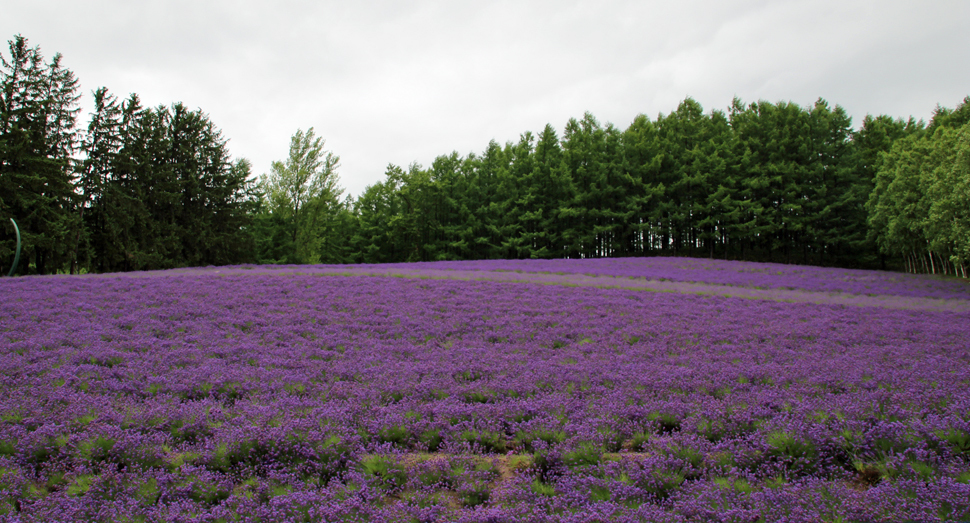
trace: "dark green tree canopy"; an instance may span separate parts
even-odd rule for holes
[[[966,276],[970,247],[970,96],[953,109],[937,106],[930,123],[881,115],[864,117],[857,130],[845,110],[820,98],[808,107],[785,101],[733,102],[725,111],[707,110],[688,97],[671,112],[652,119],[639,114],[625,130],[599,121],[590,113],[567,121],[560,135],[551,125],[504,143],[492,139],[481,153],[441,155],[429,167],[388,165],[384,178],[355,198],[343,198],[337,174],[339,159],[311,129],[293,134],[288,155],[257,182],[246,159],[231,159],[225,138],[206,114],[178,103],[146,109],[135,94],[121,101],[103,87],[93,91],[93,108],[86,125],[78,126],[79,83],[58,54],[49,60],[18,35],[0,56],[0,223],[14,218],[21,227],[24,260],[19,273],[138,270],[227,263],[331,263],[513,258],[580,258],[622,256],[699,256],[774,262],[888,268]],[[0,226],[0,260],[12,259],[15,242],[12,226]]]
[[[77,128],[79,84],[59,54],[47,63],[38,47],[31,47],[25,38],[17,36],[9,42],[9,56],[0,55],[0,218],[15,218],[22,227],[25,263],[21,264],[20,273],[46,273],[58,271],[115,271],[232,263],[251,260],[253,238],[249,225],[253,210],[253,189],[247,164],[231,163],[225,139],[205,113],[177,104],[150,109],[143,108],[135,94],[121,103],[105,87],[93,91],[94,108],[86,128]],[[0,229],[0,259],[11,253],[13,237]]]

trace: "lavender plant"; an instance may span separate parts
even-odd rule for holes
[[[967,313],[786,302],[529,283],[420,279],[426,264],[414,264],[408,278],[322,275],[238,268],[102,276],[9,278],[0,281],[0,521],[898,521],[958,521],[970,519],[970,324]],[[879,291],[917,297],[945,291],[948,300],[963,300],[955,282],[902,277]],[[632,260],[600,260],[597,271],[636,277]],[[587,261],[561,261],[562,283],[588,270]],[[709,262],[705,276],[742,274],[732,262]],[[476,271],[505,271],[521,262],[477,262]],[[886,274],[859,274],[854,281],[885,281]]]

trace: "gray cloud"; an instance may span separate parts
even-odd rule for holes
[[[820,97],[841,105],[859,122],[866,113],[928,118],[937,102],[952,107],[970,92],[970,38],[964,30],[970,20],[970,4],[962,0],[922,2],[875,0],[596,1],[371,2],[250,1],[37,1],[5,5],[0,30],[8,39],[19,32],[50,55],[62,52],[66,66],[76,72],[86,93],[103,85],[122,97],[136,91],[148,106],[179,101],[206,111],[229,139],[234,156],[251,158],[256,174],[268,171],[271,160],[284,158],[291,133],[313,126],[342,161],[341,184],[353,195],[382,178],[386,164],[430,163],[439,153],[482,151],[489,140],[514,141],[524,130],[539,131],[548,122],[560,130],[568,118],[588,112],[624,128],[638,114],[668,113],[687,95],[709,108],[726,108],[732,98],[782,100],[808,105]]]

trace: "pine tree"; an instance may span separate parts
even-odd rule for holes
[[[623,133],[622,140],[622,169],[633,179],[632,183],[642,192],[627,195],[626,206],[634,214],[627,223],[623,251],[632,255],[647,255],[658,247],[658,207],[665,188],[659,177],[664,155],[656,127],[652,121],[640,113]]]
[[[565,165],[561,143],[553,127],[547,123],[538,139],[535,150],[532,179],[536,200],[539,230],[534,233],[534,241],[538,247],[531,255],[536,258],[563,258],[571,255],[567,236],[570,225],[568,219],[571,213],[570,209],[576,193],[576,188],[567,166]]]
[[[78,254],[83,236],[85,247],[83,251],[87,259],[81,264],[91,271],[92,263],[101,271],[106,270],[106,262],[114,242],[109,229],[109,222],[116,213],[110,212],[118,205],[108,199],[115,195],[112,171],[117,161],[116,157],[122,146],[121,126],[122,122],[121,108],[115,96],[103,87],[94,92],[94,109],[81,146],[85,156],[80,168],[79,186],[81,199],[79,214],[80,227],[75,237],[72,273],[77,270]]]
[[[34,271],[44,274],[67,266],[71,256],[72,234],[78,226],[75,212],[76,198],[74,191],[74,155],[79,141],[75,127],[78,110],[78,83],[73,73],[62,65],[62,56],[57,53],[47,65],[38,47],[29,47],[26,39],[18,35],[9,43],[10,59],[0,56],[3,72],[0,81],[0,194],[0,218],[15,217],[22,231],[25,258],[29,259]]]

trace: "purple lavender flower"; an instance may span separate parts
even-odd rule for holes
[[[218,521],[364,521],[836,521],[957,521],[970,519],[970,306],[965,283],[872,272],[676,259],[461,262],[381,266],[212,268],[80,277],[29,277],[0,280],[0,521]],[[700,284],[763,293],[745,298],[698,294]],[[635,285],[662,280],[681,287],[647,290]],[[799,292],[811,294],[812,300],[786,301]]]

